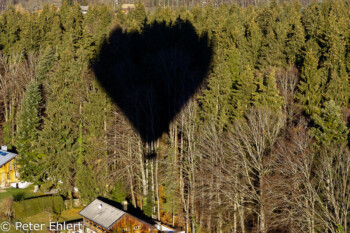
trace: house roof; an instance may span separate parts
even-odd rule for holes
[[[82,210],[78,213],[82,216],[86,218],[107,229],[108,229],[118,220],[127,212],[125,212],[98,199],[96,199],[92,202]]]
[[[135,8],[135,4],[122,4],[122,9],[131,9]]]
[[[12,153],[7,151],[1,150],[0,151],[0,167],[4,166],[6,164],[14,158],[15,158],[17,154]]]
[[[155,225],[156,223],[151,219],[147,216],[140,212],[140,210],[131,207],[127,212],[122,210],[121,209],[120,203],[115,202],[111,200],[101,197],[100,196],[78,213],[82,216],[107,229],[109,229],[121,218],[126,214],[127,214],[146,224],[153,229],[157,229]]]
[[[88,11],[89,7],[90,6],[80,6],[81,10],[84,11]]]

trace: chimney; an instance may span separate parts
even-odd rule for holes
[[[127,211],[128,206],[128,202],[126,200],[122,202],[123,210],[126,211]]]
[[[102,204],[99,204],[98,209],[99,209],[99,213],[103,212],[102,211],[102,206],[103,208]]]
[[[2,145],[1,148],[1,150],[6,151],[7,151],[7,146],[6,145]]]

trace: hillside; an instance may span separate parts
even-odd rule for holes
[[[279,3],[272,1],[267,4],[246,7],[233,4],[215,6],[211,4],[186,8],[157,7],[151,10],[141,3],[128,12],[102,4],[92,5],[86,14],[82,14],[80,6],[65,1],[59,10],[53,5],[48,5],[41,11],[28,12],[11,8],[0,13],[0,129],[3,136],[1,143],[19,154],[18,167],[21,179],[41,185],[42,192],[54,189],[67,200],[80,198],[84,204],[101,196],[120,202],[126,200],[149,216],[190,232],[249,232],[272,233],[321,232],[344,233],[350,231],[350,154],[349,150],[350,102],[350,6],[349,0],[313,2],[305,6],[296,1]]]

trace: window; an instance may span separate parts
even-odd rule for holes
[[[9,163],[9,170],[12,171],[13,169],[13,165],[12,167],[13,164],[11,160]]]
[[[124,228],[123,231],[124,232],[128,232],[130,230],[128,228]]]
[[[136,230],[140,230],[141,229],[140,226],[134,226],[134,228],[132,229]]]

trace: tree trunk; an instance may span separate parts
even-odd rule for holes
[[[264,193],[263,180],[263,176],[262,172],[260,172],[259,179],[260,198],[260,233],[266,233],[265,222],[265,211],[264,204],[265,206],[264,199]]]

